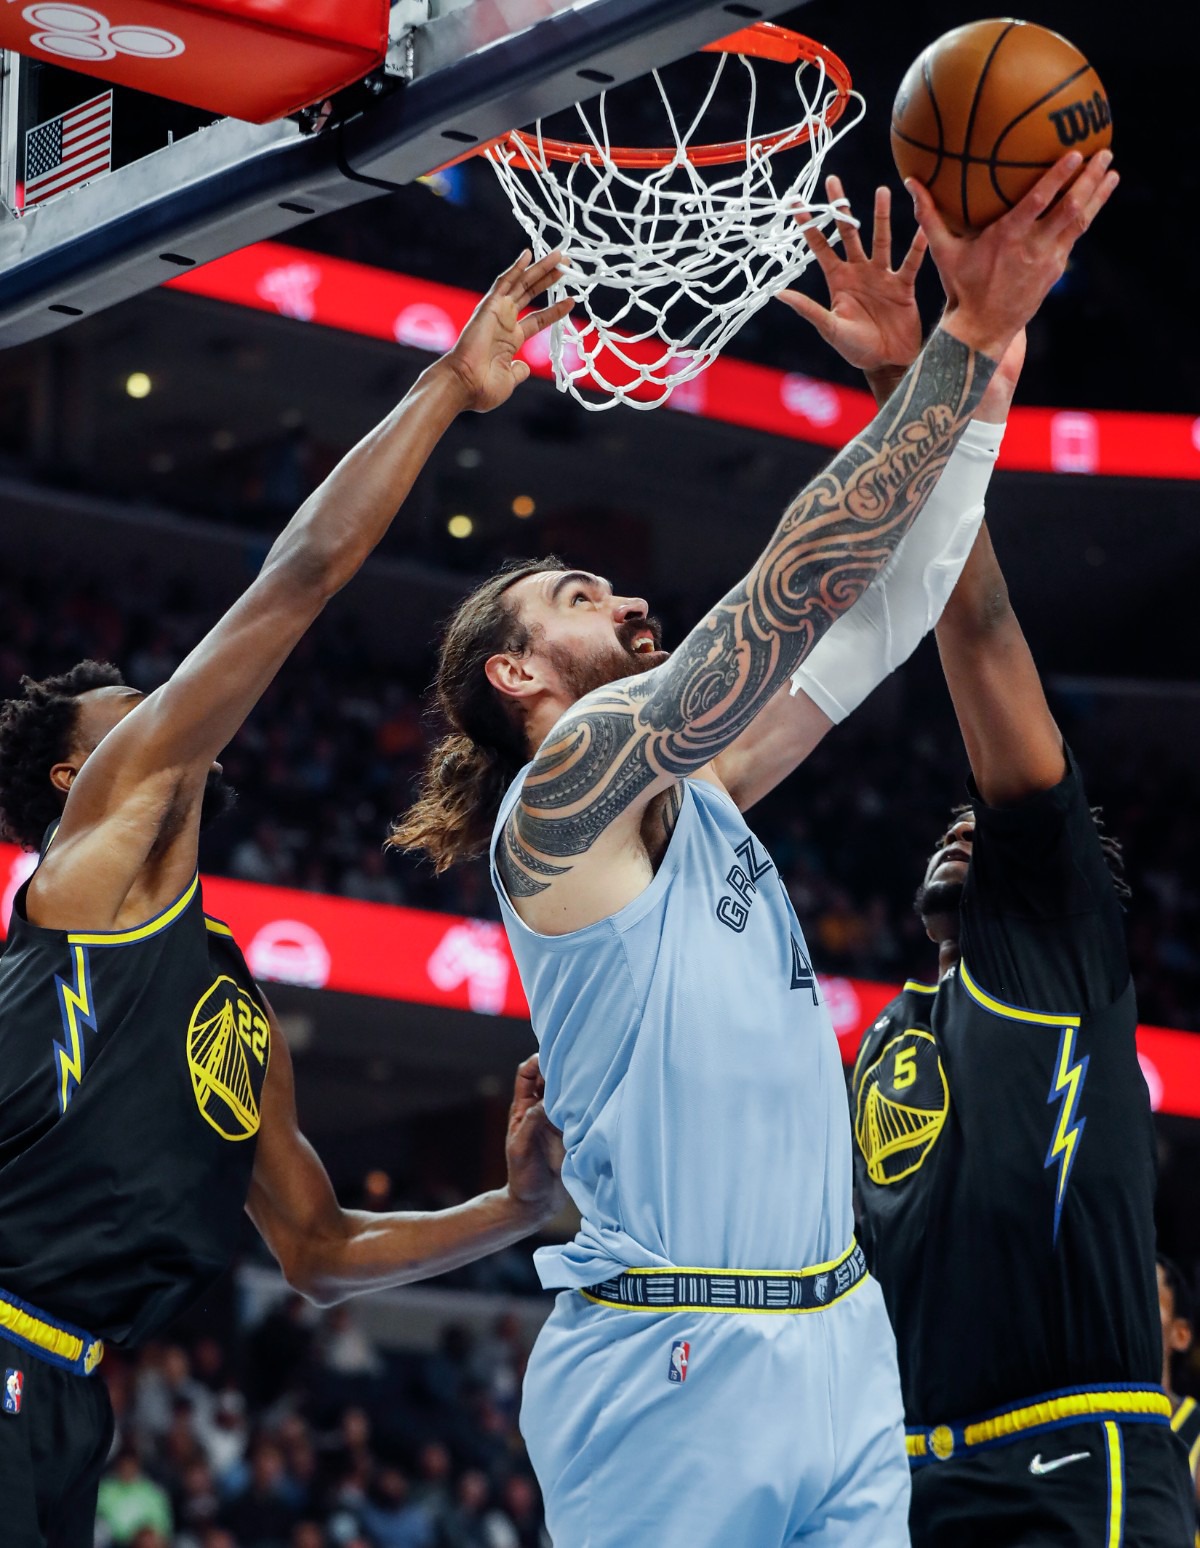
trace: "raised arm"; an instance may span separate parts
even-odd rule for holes
[[[569,301],[519,319],[519,313],[553,278],[560,255],[552,254],[532,265],[526,252],[489,290],[453,350],[424,372],[393,413],[352,450],[282,531],[254,582],[162,686],[139,703],[86,756],[76,778],[70,768],[59,775],[70,786],[57,838],[29,891],[31,918],[42,925],[105,928],[115,921],[136,882],[136,906],[150,913],[185,888],[195,867],[199,804],[209,769],[329,599],[352,578],[387,530],[434,446],[453,419],[466,408],[484,411],[503,403],[529,371],[514,355],[530,334],[566,313]]]
[[[741,809],[746,810],[796,768],[832,728],[855,710],[883,680],[904,663],[936,622],[963,566],[983,517],[985,496],[1024,354],[1023,332],[1006,351],[973,417],[914,524],[857,604],[838,618],[791,677],[791,683],[715,761],[717,776]],[[880,408],[921,348],[921,326],[914,284],[926,247],[925,235],[919,229],[899,267],[892,269],[891,197],[886,186],[876,190],[873,233],[869,253],[848,208],[840,220],[844,257],[815,228],[808,240],[831,297],[828,308],[794,290],[782,292],[779,299],[801,315],[849,362],[861,368]],[[839,179],[827,178],[829,200],[837,206],[846,203]]]
[[[985,524],[936,629],[938,649],[976,784],[988,806],[1002,806],[1058,784],[1066,770],[1062,737],[1050,711],[1033,657],[1010,602],[1007,587]]]
[[[528,1236],[553,1214],[563,1198],[558,1180],[562,1157],[561,1138],[547,1120],[542,1103],[543,1086],[535,1055],[517,1071],[506,1146],[509,1178],[506,1186],[452,1208],[434,1212],[378,1213],[341,1208],[324,1167],[297,1125],[291,1055],[272,1015],[272,1051],[262,1102],[262,1117],[247,1211],[292,1287],[318,1304],[329,1305],[360,1292],[399,1285],[456,1268]]]
[[[873,423],[790,506],[757,563],[658,668],[589,695],[563,717],[538,752],[506,830],[501,869],[515,902],[535,928],[570,928],[582,922],[573,912],[539,900],[540,894],[566,896],[586,857],[604,866],[626,852],[647,801],[683,776],[699,771],[733,742],[777,693],[829,625],[864,591],[907,531],[975,409],[1001,356],[1061,273],[1071,247],[1116,186],[1106,157],[1096,156],[1053,210],[1049,206],[1081,166],[1078,155],[1062,158],[1017,208],[970,243],[948,234],[924,190],[911,185],[949,298],[944,320]]]

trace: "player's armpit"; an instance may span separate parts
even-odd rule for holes
[[[745,812],[772,790],[810,755],[833,727],[834,721],[804,691],[783,687],[736,741],[713,761],[714,771],[740,810]]]

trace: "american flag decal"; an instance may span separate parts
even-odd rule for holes
[[[28,208],[111,170],[112,118],[112,94],[111,90],[27,131],[25,153],[24,207]]]

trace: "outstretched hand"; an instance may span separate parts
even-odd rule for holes
[[[1075,242],[1088,228],[1117,186],[1118,175],[1110,170],[1112,153],[1105,149],[1092,156],[1085,166],[1079,152],[1068,153],[1046,172],[1016,206],[975,236],[961,238],[950,231],[926,188],[913,178],[906,181],[949,303],[942,323],[951,333],[997,359],[1035,311],[1063,273]]]
[[[537,1057],[534,1053],[519,1066],[515,1080],[513,1101],[509,1113],[506,1147],[509,1193],[533,1214],[547,1218],[565,1201],[560,1176],[564,1153],[562,1135],[549,1121],[544,1108],[545,1087]]]
[[[527,248],[512,266],[498,277],[476,308],[454,347],[443,358],[443,363],[454,372],[466,393],[466,407],[484,413],[505,402],[530,373],[527,363],[515,357],[526,341],[538,332],[568,315],[574,303],[569,297],[521,317],[519,313],[555,280],[564,255],[556,250],[534,263]]]
[[[790,288],[777,296],[812,325],[848,363],[869,373],[905,371],[922,346],[921,321],[915,298],[915,283],[928,243],[919,229],[898,269],[892,269],[891,190],[881,186],[876,190],[871,251],[867,253],[855,222],[851,218],[840,179],[832,175],[825,180],[830,203],[841,201],[843,208],[835,213],[845,257],[839,257],[824,233],[814,226],[806,229],[807,244],[826,281],[831,304],[827,307]],[[796,217],[803,224],[809,214],[804,210]]]

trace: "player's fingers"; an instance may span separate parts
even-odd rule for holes
[[[514,1078],[513,1105],[514,1113],[522,1111],[535,1101],[539,1099],[542,1093],[542,1080],[537,1055],[530,1056],[519,1065]]]
[[[523,340],[527,340],[543,329],[561,320],[567,316],[575,304],[574,298],[567,297],[544,308],[531,312],[519,319],[518,326],[522,334]]]
[[[1045,222],[1055,234],[1067,234],[1073,239],[1085,232],[1117,186],[1118,174],[1109,170],[1113,155],[1106,149],[1094,156],[1075,182],[1045,218]]]
[[[921,231],[924,235],[936,261],[939,253],[946,251],[955,244],[957,240],[947,226],[926,187],[914,178],[907,178],[904,185],[913,200],[915,216]]]
[[[1014,207],[990,228],[998,231],[1007,226],[1012,231],[1030,230],[1050,207],[1066,185],[1076,174],[1083,161],[1080,152],[1070,152],[1048,169]]]
[[[545,1111],[544,1103],[538,1099],[523,1110],[515,1127],[520,1133],[525,1143],[537,1135],[539,1130],[555,1131]]]
[[[511,294],[519,279],[520,275],[524,272],[532,257],[531,249],[524,248],[514,263],[497,277],[491,288],[491,294],[498,296]]]
[[[790,308],[817,329],[823,338],[827,338],[836,321],[832,311],[798,291],[786,289],[777,293],[775,298]]]
[[[828,238],[816,223],[816,217],[803,205],[794,210],[794,218],[801,227],[808,248],[827,280],[841,261],[834,252]]]
[[[527,299],[537,295],[555,281],[563,264],[564,256],[560,250],[555,250],[536,262],[526,267],[520,276],[514,293],[519,302],[523,303]]]
[[[851,213],[841,180],[833,173],[826,178],[826,190],[830,204],[834,206],[834,215],[847,259],[865,261],[867,256],[863,247],[857,223]]]
[[[875,193],[871,260],[878,267],[890,270],[892,258],[891,196],[890,189],[884,185],[878,186]]]
[[[925,232],[919,228],[912,241],[906,255],[897,272],[904,281],[910,284],[914,284],[929,246]]]
[[[520,386],[530,377],[530,367],[525,361],[515,358],[510,367],[511,375],[515,385]]]

